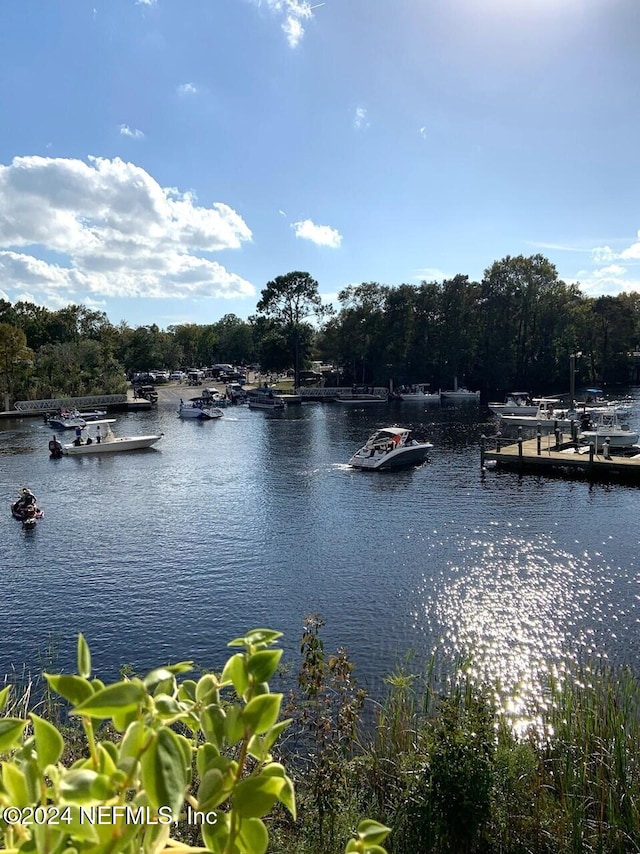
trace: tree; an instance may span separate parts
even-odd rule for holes
[[[5,323],[0,323],[0,380],[3,390],[10,395],[13,395],[15,389],[25,372],[26,367],[33,358],[33,353],[26,345],[26,336],[22,330]]]
[[[318,283],[309,273],[296,271],[277,277],[266,285],[261,294],[261,298],[256,307],[257,312],[272,320],[282,327],[287,337],[293,340],[293,360],[295,375],[295,387],[299,386],[301,332],[300,326],[305,319],[311,317],[321,318],[330,309],[324,308],[318,291]]]

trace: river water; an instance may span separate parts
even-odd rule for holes
[[[116,435],[163,431],[157,450],[50,460],[46,447],[52,431],[38,419],[0,421],[0,488],[7,512],[0,514],[2,565],[0,675],[24,668],[36,673],[52,645],[57,669],[73,670],[76,632],[82,631],[89,641],[97,674],[112,679],[125,662],[139,671],[170,661],[192,659],[204,667],[219,668],[226,655],[225,643],[251,627],[265,626],[284,631],[285,660],[295,669],[304,615],[321,613],[326,648],[347,647],[361,682],[375,693],[382,677],[411,650],[416,668],[435,650],[445,659],[468,657],[471,670],[498,681],[515,710],[538,692],[548,668],[570,672],[581,658],[604,657],[638,667],[640,651],[639,487],[480,470],[479,437],[496,431],[485,408],[405,403],[355,409],[311,402],[276,415],[234,406],[215,422],[180,421],[173,404],[164,402],[150,412],[118,416]],[[430,462],[419,468],[391,473],[354,471],[345,462],[374,429],[393,423],[407,426],[434,444]],[[24,532],[8,511],[21,485],[31,486],[46,514],[34,532]]]

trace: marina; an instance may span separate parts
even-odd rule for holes
[[[640,577],[637,525],[638,487],[631,481],[610,482],[574,476],[547,477],[548,468],[523,478],[517,467],[483,471],[478,462],[480,436],[495,433],[495,418],[478,406],[447,404],[421,407],[400,402],[363,409],[315,403],[292,406],[274,416],[231,405],[209,430],[178,418],[168,387],[153,410],[121,414],[114,427],[118,435],[165,435],[154,449],[50,459],[47,447],[52,432],[40,418],[10,418],[0,421],[1,482],[7,508],[0,521],[4,547],[3,587],[7,613],[12,615],[0,652],[0,673],[23,666],[38,671],[44,650],[55,646],[56,666],[72,673],[76,632],[87,633],[98,673],[116,674],[124,662],[140,671],[165,661],[192,658],[203,666],[214,666],[220,643],[258,624],[284,631],[285,659],[295,667],[300,631],[306,614],[321,613],[326,650],[346,646],[361,684],[373,693],[407,650],[413,650],[412,672],[419,672],[434,650],[443,661],[470,654],[479,675],[498,679],[517,709],[540,692],[548,665],[569,673],[585,655],[640,662],[640,608],[635,594]],[[397,471],[362,473],[347,463],[368,436],[395,421],[434,445],[427,463]],[[28,537],[8,510],[20,486],[30,486],[47,513]]]

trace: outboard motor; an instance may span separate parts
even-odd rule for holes
[[[62,451],[62,445],[55,436],[49,441],[48,446],[50,453],[50,457],[54,459],[58,459],[63,456]]]

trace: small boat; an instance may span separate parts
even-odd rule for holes
[[[441,391],[440,395],[442,400],[453,401],[478,401],[480,398],[480,391],[472,391],[464,387],[459,387],[452,390]]]
[[[491,402],[487,406],[495,415],[511,415],[532,416],[537,414],[539,407],[539,399],[532,399],[527,392],[511,392],[507,394],[503,403]],[[560,399],[557,399],[557,406],[561,403]]]
[[[88,423],[83,427],[76,428],[76,438],[73,443],[64,444],[57,441],[57,437],[49,443],[49,449],[53,458],[68,455],[78,455],[111,453],[148,448],[158,442],[162,437],[162,433],[156,434],[121,437],[116,437],[111,430],[111,425],[117,419],[103,419]],[[55,443],[56,449],[51,448]]]
[[[363,405],[388,403],[389,398],[388,393],[382,393],[370,387],[362,387],[354,386],[351,392],[343,393],[336,397],[335,402],[346,405]]]
[[[48,425],[54,429],[73,429],[79,426],[82,427],[87,421],[94,421],[104,417],[107,412],[96,410],[97,411],[81,412],[77,409],[71,410],[63,409],[57,414],[46,416],[45,420]]]
[[[37,520],[42,518],[44,514],[43,510],[38,507],[35,495],[28,488],[24,487],[20,490],[20,498],[11,504],[11,510],[13,517],[22,523],[23,528],[30,528],[35,527]]]
[[[610,448],[629,448],[637,444],[640,437],[640,432],[632,430],[625,424],[620,423],[619,417],[616,412],[600,412],[596,413],[595,420],[589,429],[583,430],[578,437],[581,442],[587,444],[593,443],[597,448],[602,448],[607,440]]]
[[[247,402],[250,409],[259,409],[269,411],[284,411],[286,408],[286,404],[282,398],[271,391],[267,389],[254,389],[247,392]]]
[[[196,398],[188,402],[181,400],[178,411],[178,415],[184,419],[212,420],[220,417],[224,414],[220,408],[213,406],[209,406],[205,404],[202,398]]]
[[[440,391],[434,392],[429,391],[430,384],[422,383],[406,386],[402,386],[398,389],[401,400],[411,402],[436,402],[440,401]]]
[[[428,454],[433,446],[430,442],[419,442],[411,437],[411,431],[406,428],[393,426],[380,429],[371,435],[365,444],[349,459],[349,465],[356,468],[375,470],[392,470],[421,464],[428,459]]]
[[[558,408],[558,400],[554,398],[538,398],[538,410],[535,415],[512,415],[500,414],[499,419],[501,426],[520,427],[534,429],[540,428],[541,432],[551,432],[557,427],[563,429],[570,429],[573,422],[585,428],[589,422],[589,415],[572,408],[566,409]]]

